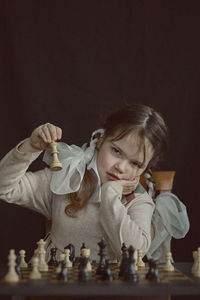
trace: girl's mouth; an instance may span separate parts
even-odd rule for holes
[[[107,171],[107,176],[109,180],[113,181],[120,180],[120,178],[115,175],[111,173],[108,173]]]

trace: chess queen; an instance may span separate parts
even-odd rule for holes
[[[151,198],[140,184],[140,176],[148,169],[154,167],[161,160],[167,149],[167,127],[161,115],[152,108],[138,104],[132,104],[124,107],[108,116],[100,127],[92,133],[90,141],[81,147],[74,145],[69,145],[59,141],[62,137],[62,129],[49,123],[37,127],[28,138],[21,142],[0,161],[0,198],[10,203],[14,203],[41,213],[47,218],[51,220],[52,226],[46,242],[47,247],[46,252],[48,261],[50,248],[54,247],[58,248],[57,255],[64,251],[64,247],[71,242],[79,252],[83,241],[90,250],[91,259],[98,260],[98,242],[103,236],[107,244],[107,254],[109,259],[114,260],[119,258],[122,243],[132,246],[136,249],[142,250],[144,255],[148,250],[151,243],[151,220],[155,205]],[[58,142],[57,150],[53,150],[60,162],[59,171],[55,172],[48,167],[35,172],[30,172],[28,168],[32,162],[38,158],[45,149],[43,160],[50,166],[52,162],[52,151],[49,146],[54,141]]]

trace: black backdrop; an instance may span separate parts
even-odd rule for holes
[[[1,1],[0,13],[1,29],[0,65],[1,136],[0,159],[21,140],[27,137],[35,127],[46,122],[53,123],[63,128],[63,141],[80,145],[89,139],[91,133],[98,125],[104,115],[126,103],[139,102],[152,106],[163,114],[169,127],[171,142],[167,160],[160,168],[168,170],[176,170],[175,182],[173,191],[187,207],[191,225],[190,231],[184,239],[173,241],[172,246],[173,256],[176,261],[192,261],[192,251],[200,246],[199,233],[200,222],[198,185],[199,181],[199,108],[198,104],[199,90],[200,45],[199,36],[200,27],[199,20],[199,1],[158,0],[144,1],[131,0],[51,1],[9,1]],[[44,235],[44,218],[37,213],[0,201],[0,238],[1,242],[0,261],[6,261],[10,247],[18,250],[25,249],[29,258],[32,254],[38,240]],[[41,158],[30,167],[34,170],[43,166]]]

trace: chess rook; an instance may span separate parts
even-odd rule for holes
[[[58,155],[59,153],[57,149],[57,144],[54,140],[50,145],[51,149],[52,149],[51,154],[53,158],[53,160],[50,166],[50,169],[53,171],[58,171],[62,169],[62,165],[58,159]]]

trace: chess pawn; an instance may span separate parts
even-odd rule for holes
[[[8,272],[4,278],[6,282],[17,282],[19,281],[19,277],[15,269],[16,263],[16,257],[14,249],[11,249],[9,253],[8,260],[8,264],[9,268]]]
[[[197,277],[200,277],[200,248],[198,248],[197,251],[196,264],[195,269],[193,275]]]
[[[92,267],[89,259],[90,255],[90,249],[84,248],[82,248],[81,252],[81,256],[88,258],[87,266],[86,266],[88,271],[91,272],[92,271]]]
[[[70,260],[70,249],[64,249],[65,259],[64,259],[66,263],[66,267],[68,268],[72,268],[73,265],[71,261]]]
[[[39,270],[39,261],[38,257],[33,257],[32,261],[32,265],[33,267],[31,272],[29,276],[29,278],[34,280],[39,279],[41,279],[42,276]]]
[[[174,271],[175,269],[171,262],[172,255],[171,252],[167,252],[166,255],[166,264],[165,264],[163,269],[167,271]]]
[[[142,259],[143,251],[142,250],[138,250],[137,253],[138,254],[137,257],[137,266],[140,267],[145,267],[145,264]]]
[[[52,157],[53,155],[53,160],[50,166],[50,169],[53,171],[58,171],[62,169],[62,165],[58,159],[58,155],[59,153],[57,149],[57,144],[54,140],[50,145],[52,151],[51,152]]]
[[[197,251],[193,251],[192,254],[193,254],[193,258],[194,262],[192,266],[191,273],[194,274],[198,264],[197,255]]]
[[[62,262],[64,261],[65,257],[65,253],[61,253],[59,256],[58,262],[59,261],[58,265],[55,271],[56,273],[60,273],[62,269]]]
[[[27,268],[28,266],[28,265],[25,261],[25,250],[20,250],[19,253],[21,258],[20,267],[23,268]]]

